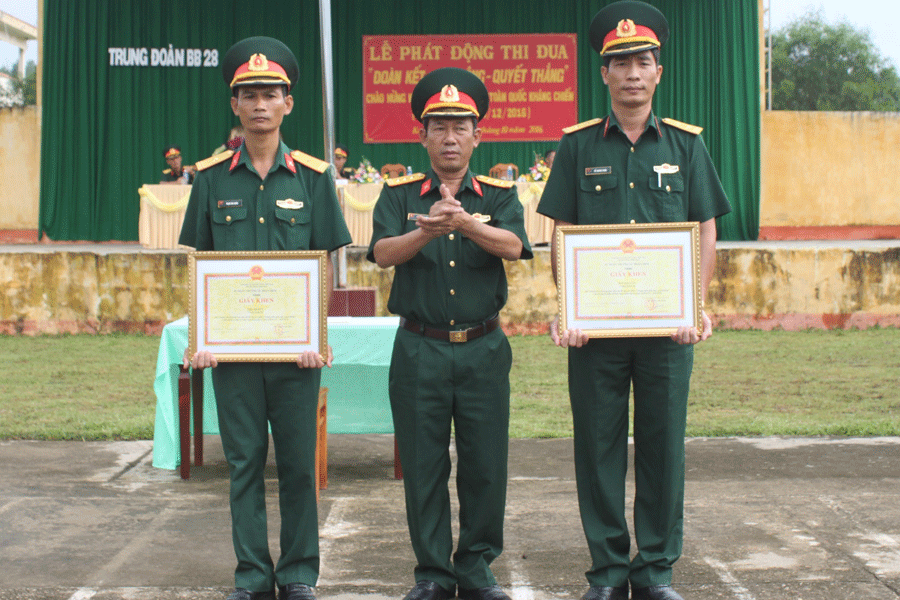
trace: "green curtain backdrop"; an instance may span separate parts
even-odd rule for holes
[[[205,158],[221,142],[234,121],[220,68],[109,67],[108,47],[216,48],[220,57],[235,40],[252,35],[271,35],[284,41],[295,51],[301,66],[301,80],[294,90],[295,108],[282,127],[286,144],[323,157],[320,51],[317,1],[249,3],[232,0],[172,0],[96,3],[87,1],[45,0],[43,111],[40,229],[55,240],[136,240],[139,205],[136,190],[144,183],[156,183],[165,164],[161,152],[166,144],[181,145],[186,163]],[[652,0],[668,17],[673,32],[662,56],[664,71],[653,109],[659,114],[705,127],[704,138],[735,210],[718,224],[721,240],[751,240],[757,238],[759,218],[760,120],[758,101],[758,0],[692,0]],[[451,10],[446,5],[400,0],[385,0],[375,4],[353,0],[333,0],[336,141],[348,144],[353,167],[364,155],[376,166],[400,162],[421,171],[427,167],[427,155],[419,144],[362,144],[362,35],[404,34],[578,33],[579,121],[605,115],[609,109],[608,94],[600,76],[600,59],[591,49],[586,33],[591,19],[606,0],[530,0],[472,0]],[[542,154],[556,144],[548,142],[485,143],[475,151],[472,167],[482,173],[498,162],[515,162],[522,170],[532,164],[535,151]]]

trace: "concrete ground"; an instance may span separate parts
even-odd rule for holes
[[[884,600],[900,598],[900,437],[852,439],[786,438],[732,439],[690,439],[687,443],[686,534],[684,555],[675,568],[675,586],[687,600],[815,600],[836,599]],[[181,481],[177,473],[151,467],[152,442],[93,443],[12,441],[0,443],[0,600],[220,599],[231,589],[234,563],[230,537],[227,475],[218,438],[206,437],[206,466],[193,468],[191,481]],[[402,483],[394,480],[392,436],[332,435],[329,439],[329,486],[320,499],[321,576],[317,590],[319,599],[400,599],[412,585],[413,558],[407,538]],[[494,573],[515,600],[579,599],[586,587],[583,574],[589,564],[577,509],[571,440],[512,440],[505,551],[494,563]],[[274,466],[267,471],[270,538],[277,556],[277,507]]]

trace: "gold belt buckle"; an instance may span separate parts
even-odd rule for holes
[[[449,341],[455,343],[462,343],[467,342],[467,333],[466,329],[461,331],[449,331]]]

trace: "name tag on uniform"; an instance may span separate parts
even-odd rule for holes
[[[585,168],[585,176],[600,175],[606,175],[612,173],[611,166],[600,166],[598,167],[589,167]]]
[[[282,200],[277,200],[275,205],[281,208],[295,210],[303,209],[304,203],[301,201],[297,201],[289,198]]]
[[[236,199],[234,200],[220,200],[216,203],[218,208],[233,208],[242,207],[242,199]]]

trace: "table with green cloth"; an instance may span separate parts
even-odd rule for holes
[[[398,317],[328,317],[328,341],[333,350],[334,362],[331,368],[323,368],[321,386],[328,388],[328,433],[394,433],[388,394],[388,374],[394,337],[399,324]],[[178,402],[177,383],[184,352],[188,344],[188,317],[165,325],[161,338],[157,361],[154,389],[157,398],[152,465],[157,468],[174,469],[180,465]],[[204,375],[203,429],[205,434],[218,434],[218,422],[210,369]]]

